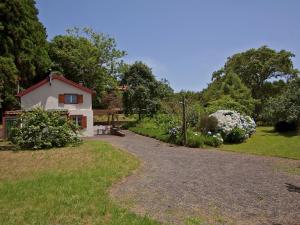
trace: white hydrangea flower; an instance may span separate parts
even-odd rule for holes
[[[229,134],[233,129],[237,127],[244,130],[246,132],[245,139],[249,138],[255,131],[256,127],[255,121],[251,118],[252,117],[242,115],[239,113],[235,111],[229,110],[218,110],[218,111],[210,115],[210,117],[213,117],[217,119],[218,123],[216,128],[218,132],[219,132],[225,135],[225,136]]]

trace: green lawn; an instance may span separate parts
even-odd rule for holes
[[[138,225],[142,224],[147,225],[159,223],[145,217],[141,217],[129,212],[125,209],[119,207],[109,197],[108,190],[112,184],[118,181],[123,177],[129,175],[131,171],[137,168],[139,163],[136,158],[122,151],[117,150],[110,145],[106,143],[98,141],[89,141],[78,147],[72,147],[42,151],[10,151],[13,147],[4,142],[0,142],[0,224],[6,225],[15,224],[70,224],[74,225],[79,224],[134,224]]]
[[[132,115],[134,116],[127,116],[124,114],[116,114],[115,116],[115,120],[118,121],[123,122],[134,121],[136,120],[136,116]],[[108,116],[106,115],[95,115],[94,118],[94,122],[107,122],[108,120]],[[111,117],[110,115],[110,119],[111,121]]]
[[[269,156],[274,156],[295,159],[300,159],[300,136],[295,133],[290,132],[281,134],[273,131],[273,127],[258,127],[256,133],[249,139],[245,143],[239,144],[226,144],[221,146],[221,149],[231,151],[245,153],[255,154]]]
[[[170,135],[166,134],[165,130],[163,130],[157,127],[130,127],[129,130],[134,132],[138,134],[150,137],[157,139],[161,141],[168,142],[169,136]]]

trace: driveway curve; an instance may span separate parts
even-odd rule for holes
[[[115,185],[112,190],[112,196],[122,204],[139,214],[146,214],[163,222],[174,224],[265,224],[300,225],[300,175],[289,173],[280,168],[300,168],[300,161],[227,152],[214,149],[195,149],[170,145],[156,140],[126,131],[126,137],[108,136],[102,136],[97,138],[108,142],[137,156],[142,162],[141,168],[135,173],[120,183]]]

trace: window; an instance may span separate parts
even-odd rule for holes
[[[77,104],[78,102],[77,94],[65,94],[64,97],[64,103],[67,104]]]
[[[71,118],[74,123],[80,127],[82,127],[82,115],[72,115]]]

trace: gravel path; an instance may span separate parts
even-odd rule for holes
[[[260,224],[277,224],[289,224],[293,225],[300,224],[300,175],[288,173],[278,168],[300,168],[300,161],[227,152],[210,149],[194,149],[183,147],[173,147],[168,144],[164,143],[126,131],[126,137],[102,136],[96,139],[105,140],[137,156],[142,162],[141,168],[134,174],[112,188],[112,194],[121,204],[140,214],[147,214],[161,221],[174,224],[207,224],[203,221],[208,221],[208,224]]]

